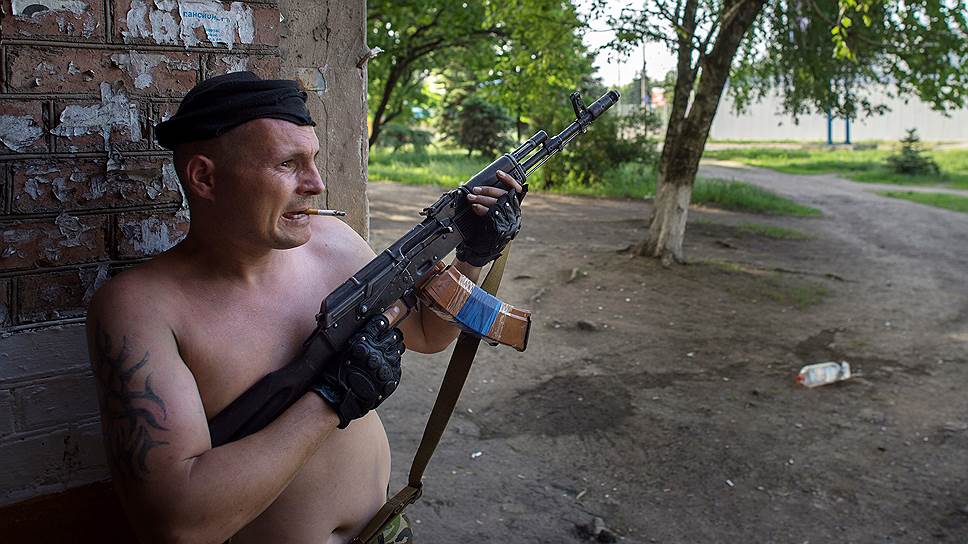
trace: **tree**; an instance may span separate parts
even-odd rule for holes
[[[870,98],[877,87],[889,83],[899,95],[916,96],[940,109],[963,106],[968,90],[968,25],[964,0],[914,0],[901,3],[872,0],[649,0],[642,9],[627,8],[610,22],[617,30],[616,49],[627,49],[645,41],[660,41],[676,54],[677,68],[669,121],[659,164],[655,207],[646,239],[636,246],[636,253],[660,258],[664,263],[681,262],[686,216],[696,173],[709,131],[727,81],[740,106],[777,88],[783,94],[785,110],[793,114],[832,111],[845,116],[882,113],[885,109]]]
[[[920,140],[916,133],[916,128],[907,129],[907,135],[901,142],[901,148],[898,153],[887,157],[886,161],[889,167],[897,173],[905,175],[922,175],[927,174],[940,175],[940,169],[937,163],[930,157],[924,156]]]
[[[429,78],[442,78],[454,87],[469,83],[488,101],[503,106],[523,125],[536,108],[547,107],[548,93],[571,92],[585,73],[586,51],[578,34],[586,25],[570,1],[554,0],[469,0],[462,2],[371,0],[368,4],[368,45],[382,48],[386,52],[370,61],[368,98],[371,116],[370,147],[378,140],[383,126],[390,122],[404,122],[414,106],[426,107],[430,98],[424,91]]]
[[[453,141],[468,150],[468,157],[475,150],[489,157],[493,157],[508,150],[513,145],[507,134],[514,122],[500,106],[490,103],[475,94],[471,94],[451,102],[446,106],[441,121],[443,131]]]
[[[368,2],[367,23],[367,42],[370,47],[379,47],[386,52],[369,62],[368,100],[371,118],[370,147],[377,141],[384,125],[393,121],[403,121],[409,116],[412,106],[425,105],[424,81],[433,71],[454,61],[455,57],[473,55],[475,50],[487,50],[487,40],[499,38],[505,32],[499,25],[488,23],[486,15],[485,2],[480,0],[463,2],[439,2],[431,0],[416,0],[405,2],[395,2],[387,0],[372,0]]]

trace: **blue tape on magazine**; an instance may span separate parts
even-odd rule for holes
[[[502,302],[479,287],[475,286],[472,290],[470,297],[460,310],[456,317],[457,322],[464,327],[481,336],[485,336],[490,330],[499,313]]]

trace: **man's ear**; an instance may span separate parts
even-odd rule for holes
[[[203,154],[195,154],[188,161],[185,168],[185,181],[186,189],[193,195],[199,198],[210,201],[214,201],[215,197],[215,164],[209,157]]]

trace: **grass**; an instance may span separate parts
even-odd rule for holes
[[[961,196],[944,193],[928,192],[898,191],[878,191],[878,194],[894,198],[902,199],[932,206],[951,210],[964,213],[968,213],[968,197]]]
[[[431,184],[449,187],[455,187],[464,182],[482,169],[488,161],[478,156],[468,157],[465,151],[450,149],[437,150],[421,153],[400,151],[395,153],[379,149],[371,153],[368,167],[369,179],[377,181],[392,181],[407,184]]]
[[[906,185],[941,185],[953,188],[968,189],[968,150],[960,149],[927,151],[926,155],[934,159],[941,169],[942,175],[927,175],[909,176],[895,173],[886,166],[886,158],[895,152],[891,149],[880,149],[876,148],[860,149],[806,147],[799,149],[754,148],[739,149],[709,150],[704,153],[704,158],[732,160],[755,166],[768,168],[791,174],[836,174],[861,182]]]
[[[707,205],[718,208],[754,213],[781,215],[808,216],[817,216],[821,215],[820,211],[814,208],[804,206],[766,190],[743,182],[709,179],[699,179],[695,184],[692,197],[692,203]]]
[[[401,151],[394,153],[378,150],[371,154],[369,165],[369,178],[375,181],[391,181],[409,184],[434,184],[452,188],[470,178],[486,165],[487,160],[477,156],[467,157],[466,152],[450,149],[438,149],[423,154]],[[696,180],[691,201],[696,204],[752,213],[806,216],[820,216],[819,210],[803,206],[770,192],[742,182],[700,178]],[[567,182],[540,189],[552,193],[583,196],[642,199],[655,196],[655,174],[649,166],[635,163],[625,163],[609,171],[601,183],[591,185]]]

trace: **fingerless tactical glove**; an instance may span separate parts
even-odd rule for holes
[[[462,229],[463,241],[457,248],[456,253],[457,258],[474,266],[481,267],[499,257],[503,249],[517,234],[521,227],[521,211],[520,204],[527,192],[527,185],[521,193],[510,190],[497,199],[496,203],[490,208],[485,216],[479,217],[475,216],[476,221],[470,222],[467,227]]]
[[[340,418],[339,429],[346,428],[351,421],[359,418],[377,407],[396,389],[401,377],[400,359],[405,349],[402,332],[397,328],[390,328],[385,316],[377,315],[370,319],[361,331],[352,337],[338,364],[328,365],[321,373],[316,383],[312,387],[334,410]]]

